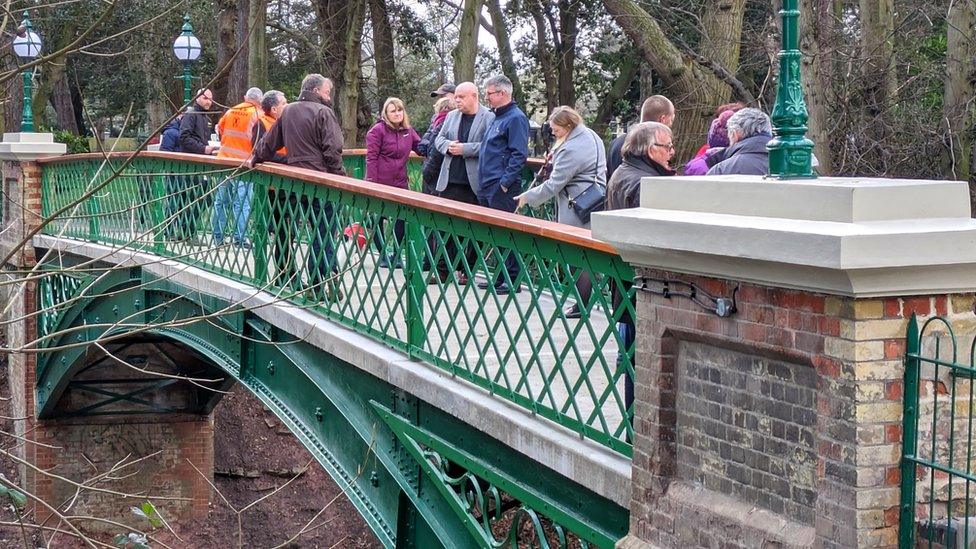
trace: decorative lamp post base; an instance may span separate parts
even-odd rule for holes
[[[0,160],[21,161],[31,161],[42,158],[64,155],[66,151],[66,144],[54,142],[54,136],[50,133],[15,132],[13,133],[4,133],[0,148]]]

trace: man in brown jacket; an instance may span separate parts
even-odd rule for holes
[[[298,245],[305,223],[297,223],[299,219],[308,220],[308,227],[315,227],[315,234],[310,234],[311,246],[306,263],[309,299],[342,299],[334,284],[327,282],[336,269],[334,235],[337,231],[335,224],[334,204],[318,196],[325,188],[316,188],[310,185],[304,194],[279,188],[272,198],[272,253],[277,270],[277,284],[297,290],[301,289],[301,276],[294,267],[299,250]],[[331,103],[332,81],[319,74],[309,74],[304,78],[300,95],[297,101],[288,105],[270,130],[255,147],[252,165],[273,159],[276,151],[283,147],[287,148],[286,161],[288,165],[339,175],[346,175],[342,163],[342,133]]]

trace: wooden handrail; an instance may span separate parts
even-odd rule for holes
[[[408,206],[431,211],[476,222],[492,225],[606,253],[618,254],[615,248],[605,242],[594,239],[590,230],[464,203],[345,176],[341,176],[269,162],[261,164],[255,169],[262,172],[291,178],[348,192],[375,197]],[[242,166],[239,160],[193,154],[156,151],[144,151],[139,153],[139,157],[182,161],[229,168]],[[98,153],[74,154],[37,160],[42,167],[76,161],[100,161],[107,156],[112,159],[127,159],[132,152],[116,152],[105,155]],[[356,156],[362,149],[350,149],[343,152],[343,156]],[[541,159],[529,159],[541,163]]]

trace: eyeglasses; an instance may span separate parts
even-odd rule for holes
[[[653,143],[652,146],[656,146],[659,147],[667,149],[665,150],[673,151],[675,148],[673,144],[674,143],[665,144]]]
[[[495,94],[502,93],[502,91],[500,90],[494,90],[492,91],[486,91],[485,94],[486,97],[490,97]]]

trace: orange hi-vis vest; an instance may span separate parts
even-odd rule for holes
[[[271,128],[276,121],[276,119],[267,114],[262,112],[259,116],[259,119],[263,126],[266,134],[270,131]],[[283,156],[287,156],[287,150],[284,146],[277,150],[275,154]]]
[[[252,154],[252,143],[253,129],[258,120],[258,114],[255,106],[246,102],[234,106],[225,113],[218,122],[217,129],[220,136],[221,147],[218,153],[218,158],[224,158],[247,159]]]

